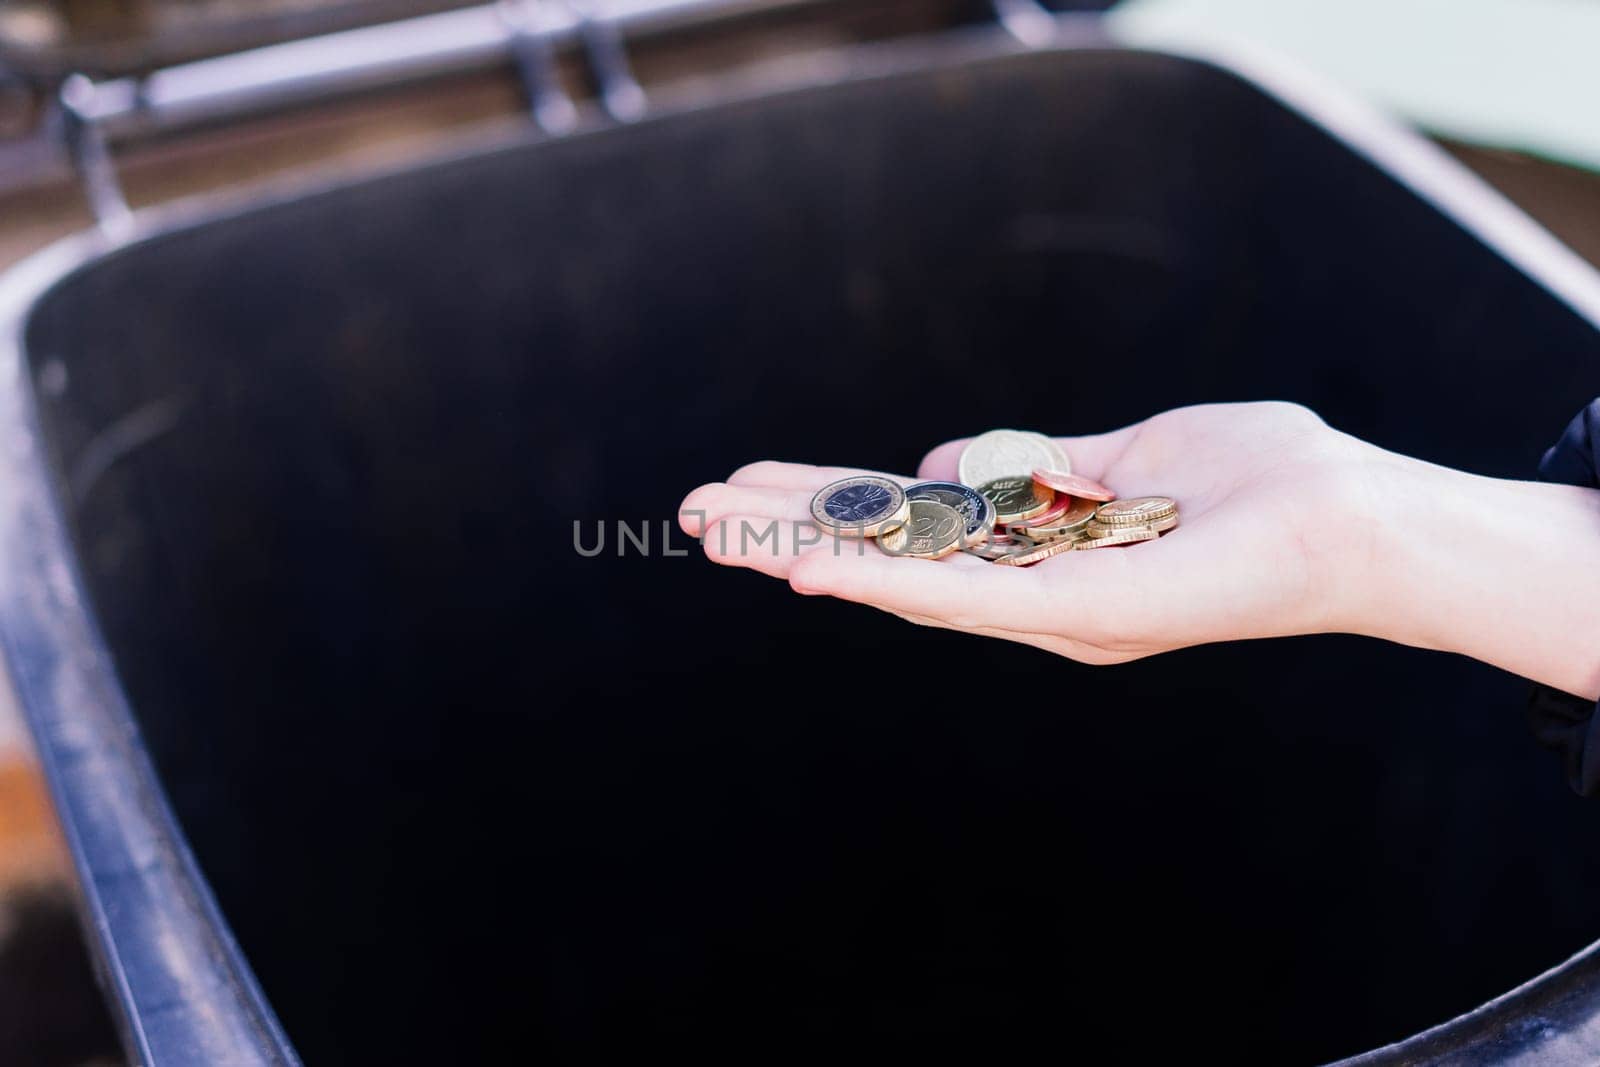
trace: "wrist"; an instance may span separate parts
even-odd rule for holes
[[[1464,654],[1591,700],[1600,696],[1600,492],[1569,486],[1491,479],[1376,450],[1367,467],[1367,554],[1355,583],[1349,630],[1409,645]]]

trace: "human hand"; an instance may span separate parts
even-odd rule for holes
[[[802,594],[826,594],[874,606],[916,622],[1028,643],[1088,663],[1120,662],[1179,647],[1215,641],[1358,628],[1364,606],[1358,594],[1374,553],[1368,525],[1361,522],[1374,468],[1396,457],[1329,428],[1307,409],[1279,402],[1183,407],[1109,434],[1060,439],[1076,472],[1103,483],[1125,497],[1156,493],[1177,499],[1183,524],[1159,540],[1117,549],[1066,553],[1025,569],[998,567],[962,553],[941,561],[891,557],[872,546],[820,534],[809,522],[810,497],[823,485],[861,471],[772,462],[756,462],[689,494],[680,509],[680,522],[715,561],[785,578]],[[919,479],[954,480],[963,440],[930,451],[918,471]]]

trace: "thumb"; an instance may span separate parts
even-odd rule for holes
[[[972,438],[962,438],[947,442],[936,447],[927,454],[920,463],[917,473],[919,480],[958,481],[957,469],[959,457]]]

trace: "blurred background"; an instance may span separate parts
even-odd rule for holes
[[[82,180],[108,157],[121,193],[135,209],[203,195],[240,196],[259,184],[395,166],[486,137],[553,99],[575,100],[578,110],[627,107],[575,48],[490,62],[461,59],[320,82],[303,79],[281,100],[240,102],[227,94],[229,77],[271,78],[294,70],[312,53],[265,50],[252,63],[207,67],[205,60],[335,34],[314,57],[322,69],[449,33],[506,18],[533,27],[573,17],[620,18],[641,5],[628,3],[475,5],[464,0],[12,0],[0,3],[0,269],[96,221]],[[1600,4],[1581,0],[1350,0],[1337,4],[1282,0],[1137,0],[1124,4],[1054,1],[1051,11],[1102,12],[1128,30],[1176,41],[1226,36],[1279,53],[1430,135],[1590,261],[1600,263],[1600,63]],[[5,685],[0,687],[0,1063],[76,1064],[120,1062],[114,1034],[97,993],[73,918],[70,870],[28,742]],[[1037,10],[1026,0],[788,0],[772,3],[727,4],[716,19],[671,21],[629,47],[630,76],[655,99],[691,98],[717,80],[776,65],[801,76],[826,70],[828,51],[841,45],[911,36],[1007,18],[1025,35]],[[389,25],[387,44],[351,31]],[[73,75],[87,89],[60,102]],[[546,109],[539,121],[558,127],[568,119]]]

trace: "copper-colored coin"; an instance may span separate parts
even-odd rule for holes
[[[1081,550],[1094,549],[1131,544],[1157,539],[1160,535],[1157,531],[1145,526],[1132,526],[1100,536],[1088,537],[1074,543],[1074,547]]]
[[[1069,498],[1065,508],[1058,512],[1053,509],[1040,516],[1012,524],[1008,528],[1012,533],[1031,538],[1036,541],[1054,539],[1065,536],[1081,536],[1096,514],[1096,504],[1092,501]]]
[[[997,478],[982,485],[978,490],[994,505],[997,525],[1005,525],[1042,514],[1050,508],[1054,501],[1054,491],[1036,483],[1028,476]]]
[[[1029,566],[1056,555],[1071,551],[1075,546],[1075,542],[1063,539],[1040,544],[995,560],[998,565],[1007,566]]]
[[[1073,503],[1071,498],[1064,496],[1056,496],[1050,507],[1039,514],[1011,524],[1015,526],[1026,526],[1036,524],[1046,524],[1065,515]]]
[[[1090,479],[1067,472],[1042,469],[1036,469],[1031,473],[1034,480],[1051,488],[1058,492],[1085,499],[1106,502],[1116,499],[1116,494],[1106,487]]]
[[[1140,528],[1148,528],[1160,533],[1176,528],[1178,524],[1178,516],[1174,514],[1162,519],[1147,523],[1114,525],[1107,525],[1096,520],[1088,523],[1085,528],[1086,536],[1094,538],[1101,537],[1121,531]]]
[[[1104,525],[1140,525],[1162,520],[1177,513],[1177,504],[1172,498],[1157,496],[1145,496],[1118,500],[1101,505],[1096,514],[1096,521]]]

